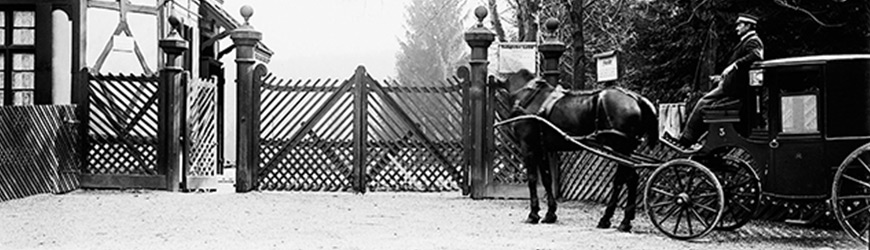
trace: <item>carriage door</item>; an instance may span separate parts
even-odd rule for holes
[[[775,196],[797,198],[825,198],[829,190],[828,178],[829,170],[822,162],[824,154],[823,139],[821,131],[820,116],[821,93],[820,88],[823,82],[823,64],[792,66],[770,68],[766,73],[766,83],[770,83],[770,111],[769,118],[773,127],[771,131],[775,133],[769,144],[771,163],[765,178],[763,190]]]

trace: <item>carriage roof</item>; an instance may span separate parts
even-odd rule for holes
[[[756,67],[765,68],[769,67],[790,66],[804,65],[819,64],[823,64],[832,61],[862,60],[870,60],[870,54],[838,54],[836,55],[818,55],[794,57],[776,59],[758,62],[753,66]]]

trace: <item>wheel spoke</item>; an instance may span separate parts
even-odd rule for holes
[[[675,195],[675,194],[668,192],[659,187],[651,187],[651,190],[657,193],[659,193],[669,197],[674,197]]]
[[[758,196],[757,194],[745,193],[734,193],[731,195],[735,196],[739,196],[741,197],[752,198],[753,200]]]
[[[844,219],[848,220],[848,219],[868,210],[870,210],[870,205],[869,205],[850,213],[850,214],[845,216]]]
[[[864,233],[868,231],[869,229],[870,231],[870,223],[866,223],[868,224],[865,224],[862,230],[857,232],[858,235],[863,237]]]
[[[704,193],[695,195],[695,197],[702,198],[706,198],[715,196],[719,193],[715,192],[707,192],[709,193]]]
[[[663,224],[663,222],[670,218],[670,217],[674,215],[674,213],[678,211],[679,207],[680,206],[674,206],[670,208],[664,217],[660,220],[659,220],[658,224]]]
[[[862,199],[870,199],[870,195],[850,195],[846,196],[840,196],[839,195],[838,200],[845,200]]]
[[[681,221],[682,217],[682,215],[681,214],[685,211],[681,210],[680,210],[677,215],[676,224],[675,222],[673,231],[675,235],[677,233],[679,229],[679,225]]]
[[[751,209],[743,204],[744,203],[735,203],[739,206],[738,207],[748,212],[752,212],[752,209]]]
[[[709,227],[709,223],[703,219],[699,213],[694,208],[690,208],[690,210],[694,216],[698,219],[705,228]]]
[[[673,204],[676,202],[669,201],[665,201],[663,202],[662,202],[650,205],[650,208],[655,208],[667,205]]]
[[[863,181],[862,181],[858,179],[848,175],[844,173],[843,176],[845,178],[852,181],[862,185],[868,188],[870,188],[870,183]]]
[[[864,168],[869,174],[870,172],[870,165],[869,167],[867,163],[863,162],[865,161],[859,156],[857,156],[856,159]]]
[[[715,213],[717,212],[717,210],[712,208],[712,207],[707,206],[710,204],[704,204],[696,203],[695,206],[697,206],[705,210]],[[715,200],[714,200],[709,203],[715,202]]]
[[[690,212],[691,208],[685,209],[687,227],[689,232],[689,235],[693,235],[694,233],[691,216]]]
[[[684,188],[681,182],[682,182],[682,178],[680,175],[679,171],[677,171],[676,167],[670,169],[672,170],[674,176],[675,176],[674,180],[676,185],[675,184],[675,188],[680,190],[684,190]]]

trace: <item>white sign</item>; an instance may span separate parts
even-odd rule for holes
[[[131,37],[124,35],[115,35],[112,40],[113,44],[112,51],[131,53],[134,51],[135,43],[135,39]]]
[[[498,43],[498,73],[506,73],[515,72],[521,69],[526,69],[533,73],[536,73],[537,63],[537,44],[534,42],[513,42],[509,43]]]
[[[594,55],[595,59],[596,58],[597,78],[599,82],[610,81],[618,79],[618,63],[616,53],[612,51],[604,53]]]
[[[489,59],[488,71],[491,74],[498,74],[515,72],[521,69],[526,69],[533,73],[535,73],[537,69],[537,44],[534,42],[509,42],[505,43],[493,43],[488,50],[488,61]]]

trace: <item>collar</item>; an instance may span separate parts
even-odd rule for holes
[[[751,30],[747,32],[743,35],[740,40],[742,42],[748,39],[753,36],[757,36],[756,32],[755,30]]]

